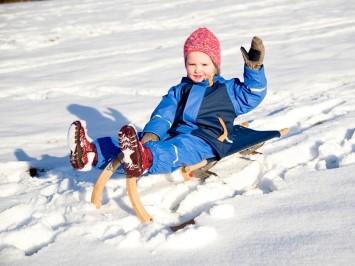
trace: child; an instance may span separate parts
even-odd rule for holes
[[[231,137],[234,119],[239,115],[246,113],[255,108],[263,99],[266,93],[266,81],[263,64],[264,48],[261,38],[253,37],[249,53],[242,46],[241,51],[245,62],[244,71],[244,83],[237,78],[226,80],[220,75],[221,58],[219,41],[214,34],[206,28],[199,28],[188,37],[184,45],[184,57],[187,76],[182,78],[181,82],[170,89],[153,112],[150,120],[138,137],[135,128],[131,125],[127,125],[121,128],[118,139],[109,137],[96,139],[93,143],[87,135],[84,125],[79,121],[73,122],[69,132],[69,137],[71,150],[70,159],[72,166],[79,170],[90,170],[92,165],[101,168],[105,167],[110,160],[122,152],[125,172],[129,175],[138,177],[145,173],[169,173],[180,167],[196,164],[205,159],[214,158],[219,159],[225,156],[237,140]]]

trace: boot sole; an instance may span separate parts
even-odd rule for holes
[[[71,125],[68,131],[67,140],[68,145],[71,152],[71,154],[77,153],[79,158],[83,157],[82,156],[83,150],[79,143],[80,143],[80,130],[84,130],[85,136],[86,139],[90,142],[92,142],[92,140],[87,134],[86,123],[85,121],[81,121],[77,120],[79,121],[74,121]],[[91,152],[88,152],[87,156],[88,162],[86,165],[81,161],[76,159],[76,163],[77,162],[79,167],[78,171],[87,171],[91,170],[92,166],[91,167],[93,160],[94,162],[95,153]]]
[[[127,175],[132,176],[139,177],[142,173],[142,159],[139,148],[139,142],[136,131],[134,127],[130,125],[125,125],[127,126],[122,127],[118,135],[119,143],[121,150],[124,155],[123,161],[124,163],[124,169]]]

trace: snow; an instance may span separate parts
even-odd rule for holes
[[[355,2],[342,0],[289,2],[284,0],[231,1],[125,1],[63,0],[59,1],[42,1],[0,5],[0,137],[0,265],[303,265],[352,265],[355,258],[355,76]],[[264,154],[242,158],[235,156],[224,159],[212,169],[219,176],[209,178],[202,184],[195,180],[184,182],[179,173],[143,177],[137,182],[141,200],[155,221],[142,225],[133,212],[127,195],[124,175],[117,173],[108,182],[103,193],[102,206],[98,211],[90,202],[92,189],[100,171],[74,172],[69,165],[66,137],[69,124],[76,119],[86,120],[89,137],[114,136],[122,125],[132,122],[138,130],[143,127],[162,95],[184,75],[182,45],[189,33],[199,26],[206,26],[216,33],[222,44],[222,74],[227,78],[242,77],[243,63],[239,48],[243,44],[247,49],[253,35],[261,35],[266,47],[265,65],[268,81],[268,95],[258,108],[237,119],[237,123],[248,121],[254,129],[290,129],[289,136],[271,141],[259,150]],[[195,216],[196,223],[174,233],[168,227]],[[28,166],[39,167],[39,177],[30,177]]]

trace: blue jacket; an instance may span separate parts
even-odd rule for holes
[[[181,134],[192,134],[202,138],[212,146],[218,158],[222,158],[229,150],[234,140],[230,138],[230,133],[233,129],[233,124],[234,120],[238,115],[246,113],[253,109],[262,101],[266,94],[267,88],[267,83],[263,65],[258,71],[244,66],[244,83],[237,78],[226,80],[220,75],[215,76],[212,88],[207,80],[197,83],[192,82],[189,78],[184,77],[178,85],[172,87],[163,98],[152,114],[150,121],[146,125],[143,132],[150,132],[158,135],[161,140]]]

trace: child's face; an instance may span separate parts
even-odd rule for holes
[[[195,51],[190,53],[189,53],[186,59],[186,63],[185,65],[187,73],[187,76],[194,82],[200,82],[204,80],[208,80],[211,81],[216,73],[216,68],[210,57],[206,54],[202,52]]]

